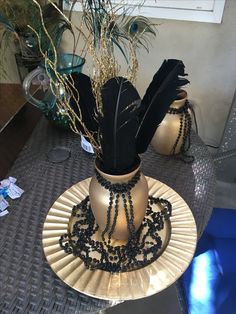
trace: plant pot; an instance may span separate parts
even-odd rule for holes
[[[189,111],[184,109],[186,103],[187,97],[187,91],[181,90],[179,94],[177,99],[172,103],[168,112],[157,129],[152,139],[151,143],[156,152],[165,155],[171,155],[180,153],[183,149],[185,143],[186,137],[186,131],[192,126],[189,123],[189,117],[191,121],[191,119]],[[188,115],[187,119],[186,119],[185,115]]]
[[[137,231],[143,220],[146,212],[148,201],[148,185],[145,176],[140,171],[140,165],[133,171],[123,175],[113,175],[107,174],[101,171],[96,167],[97,175],[92,177],[89,188],[89,194],[92,211],[100,230],[104,233],[105,229],[107,234],[112,236],[110,237],[122,240],[127,240],[130,236],[130,230],[129,225],[127,222],[127,211],[124,207],[128,207],[129,218],[132,216],[129,197],[131,197],[131,201],[133,208],[133,223],[135,231]],[[114,187],[114,185],[121,186],[127,186],[135,176],[139,176],[139,179],[135,185],[127,192],[114,193],[111,197],[111,191],[101,184],[101,180],[108,182]],[[116,207],[115,209],[116,199],[118,199],[117,206],[117,217],[115,217]],[[109,205],[112,196],[113,200],[112,208],[109,209]],[[114,230],[112,232],[112,226],[115,220]],[[110,221],[109,228],[108,225],[108,221]],[[110,220],[109,217],[109,210],[110,212]]]

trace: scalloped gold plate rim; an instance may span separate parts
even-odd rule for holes
[[[197,231],[194,218],[190,209],[184,200],[173,189],[161,182],[146,176],[149,188],[149,195],[166,199],[172,203],[172,216],[170,217],[169,240],[164,251],[154,262],[140,269],[132,271],[120,273],[111,273],[100,270],[90,270],[85,267],[83,262],[80,258],[64,252],[59,245],[59,239],[61,235],[67,232],[73,206],[78,203],[88,195],[89,181],[90,183],[91,177],[74,185],[63,193],[54,203],[48,213],[43,228],[43,247],[46,258],[50,266],[59,278],[73,289],[90,296],[106,300],[131,300],[150,296],[163,290],[172,284],[184,273],[191,261],[195,251],[197,239]]]

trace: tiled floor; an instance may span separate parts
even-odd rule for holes
[[[216,196],[215,203],[215,207],[220,208],[225,208],[236,209],[236,156],[225,159],[223,160],[222,160],[220,164],[216,164],[217,168],[216,169],[217,177]]]
[[[179,303],[177,297],[175,286],[171,286],[165,290],[160,293],[154,295],[150,297],[138,300],[132,301],[127,301],[112,308],[107,310],[105,314],[163,314],[180,314],[181,312]]]

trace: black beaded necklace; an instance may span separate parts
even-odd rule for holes
[[[140,179],[141,173],[139,169],[130,181],[128,183],[124,183],[120,184],[120,183],[113,184],[105,179],[105,178],[101,176],[97,170],[95,170],[97,180],[104,188],[108,190],[110,194],[109,201],[109,205],[107,211],[107,223],[105,229],[103,230],[102,237],[103,241],[105,241],[104,235],[108,232],[109,228],[110,230],[108,236],[108,243],[110,244],[112,234],[113,234],[115,227],[118,215],[119,202],[120,196],[122,199],[126,217],[127,224],[129,232],[129,238],[133,237],[135,233],[134,216],[134,211],[132,199],[131,194],[131,190],[136,184]],[[111,227],[110,229],[110,223],[111,209],[112,211],[114,201],[115,201],[115,214]]]
[[[175,154],[176,148],[181,138],[182,135],[183,137],[183,142],[180,148],[180,153],[178,157],[182,160],[187,163],[191,163],[194,161],[194,157],[187,154],[191,144],[191,135],[192,121],[190,113],[189,114],[190,105],[188,100],[186,100],[184,105],[182,107],[178,108],[172,108],[170,107],[168,111],[169,114],[179,114],[180,116],[180,125],[179,132],[173,147],[172,152],[173,156]]]
[[[171,204],[166,200],[149,196],[148,204],[145,218],[138,231],[135,232],[133,204],[131,194],[131,190],[140,179],[140,172],[139,170],[127,184],[113,184],[105,179],[96,171],[96,176],[99,183],[110,192],[110,200],[107,212],[107,223],[101,235],[101,240],[98,240],[98,233],[99,228],[95,221],[91,208],[88,196],[72,209],[72,216],[77,218],[72,228],[72,232],[62,235],[59,241],[60,245],[66,253],[75,255],[81,258],[88,269],[99,269],[111,272],[124,272],[141,268],[151,263],[157,258],[162,245],[162,240],[158,232],[164,228],[164,221],[170,219],[172,207]],[[119,202],[120,196],[122,197],[129,233],[129,237],[126,244],[115,246],[111,245],[112,235],[115,228],[118,215]],[[161,211],[152,211],[152,205],[160,205]],[[111,210],[114,205],[115,213],[113,221],[111,223]]]

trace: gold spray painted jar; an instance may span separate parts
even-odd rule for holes
[[[105,189],[98,181],[96,175],[92,177],[89,188],[89,195],[90,199],[91,207],[93,214],[101,232],[104,230],[107,224],[107,212],[109,204],[110,198],[110,194],[109,190]],[[133,188],[130,191],[132,199],[133,208],[134,212],[134,222],[135,230],[138,230],[144,218],[146,212],[148,201],[148,187],[147,182],[145,177],[141,172],[140,178]],[[127,222],[123,200],[120,194],[118,206],[118,214],[114,231],[112,235],[113,238],[121,240],[127,240],[129,236],[129,232]],[[135,170],[127,174],[121,175],[113,175],[107,174],[103,172],[96,167],[96,169],[101,176],[112,184],[127,184],[135,175],[139,171],[140,167],[139,165]],[[116,207],[112,206],[110,220],[112,225],[114,219],[115,213],[115,208]],[[109,227],[108,232],[109,233],[111,227]],[[126,199],[128,204],[127,194]]]
[[[152,139],[151,143],[156,152],[165,155],[169,155],[176,154],[180,153],[182,145],[183,145],[184,137],[183,131],[180,136],[177,144],[174,150],[174,147],[179,134],[179,131],[181,127],[181,114],[177,114],[167,113],[165,117],[157,129]],[[181,90],[178,95],[178,98],[171,104],[170,108],[179,109],[184,106],[187,99],[187,91]]]

